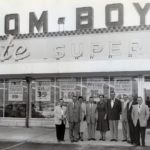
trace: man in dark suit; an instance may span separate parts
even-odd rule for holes
[[[69,123],[69,134],[71,142],[78,142],[78,136],[79,128],[79,124],[81,120],[82,117],[81,106],[77,100],[77,97],[75,96],[72,97],[72,102],[68,104],[67,108],[67,112],[66,113],[67,119]]]
[[[133,106],[132,113],[132,117],[133,123],[135,127],[135,138],[136,136],[135,142],[135,146],[140,146],[140,134],[141,136],[142,146],[145,147],[145,134],[147,123],[147,121],[149,117],[149,110],[148,106],[143,103],[143,101],[142,97],[138,97],[137,100],[138,104]]]
[[[133,100],[133,96],[131,95],[128,96],[129,100],[129,103],[127,105],[127,118],[129,126],[130,139],[132,146],[135,142],[135,129],[132,118],[131,113],[132,113],[133,105],[136,105],[137,103],[138,102]]]
[[[112,98],[108,99],[107,103],[108,111],[107,109],[108,113],[107,111],[109,123],[111,135],[111,140],[109,141],[116,141],[117,143],[118,139],[118,120],[120,120],[121,106],[121,101],[115,98],[115,92],[113,91],[111,91],[110,96]]]

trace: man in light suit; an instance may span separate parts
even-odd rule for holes
[[[117,142],[118,140],[118,120],[120,120],[121,106],[121,101],[115,98],[115,92],[113,91],[111,91],[110,96],[112,98],[108,99],[107,104],[107,106],[108,110],[107,108],[108,113],[107,111],[108,116],[109,124],[111,135],[111,140],[109,141],[113,141]]]
[[[132,113],[132,117],[135,128],[135,137],[136,135],[135,142],[135,146],[140,146],[140,133],[141,135],[142,146],[146,147],[145,146],[145,134],[147,123],[147,121],[149,117],[149,111],[148,106],[143,103],[142,104],[143,100],[142,97],[138,97],[137,100],[138,104],[133,106]]]
[[[127,118],[127,105],[129,101],[127,95],[125,94],[123,94],[123,101],[121,102],[122,104],[122,126],[123,138],[122,142],[128,141],[126,142],[130,143],[130,137],[129,130],[129,126]]]
[[[66,141],[64,139],[65,132],[66,118],[66,108],[67,107],[63,106],[64,100],[62,99],[59,100],[59,105],[55,106],[54,115],[55,115],[55,119],[56,133],[57,138],[58,142],[62,141]]]
[[[69,134],[71,142],[78,142],[78,136],[79,128],[79,124],[81,120],[82,116],[81,106],[77,100],[77,97],[75,96],[72,97],[72,102],[70,103],[68,103],[67,110],[67,114],[66,112],[67,116],[67,119],[69,123]]]
[[[88,130],[88,138],[89,136],[88,140],[96,140],[95,137],[95,128],[98,117],[97,106],[98,105],[94,104],[94,100],[93,97],[90,97],[89,100],[89,102],[86,106],[86,118]]]
[[[129,130],[130,136],[131,145],[135,144],[135,128],[133,122],[132,117],[131,113],[132,114],[133,105],[136,105],[137,103],[137,101],[134,101],[133,95],[129,95],[128,97],[129,99],[129,103],[127,105],[127,118],[129,126]]]

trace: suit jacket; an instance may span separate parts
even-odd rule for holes
[[[127,118],[127,109],[128,101],[126,107],[124,109],[124,102],[125,104],[124,100],[122,103],[121,101],[122,111],[122,121],[128,121]]]
[[[127,105],[127,119],[128,121],[132,120],[132,116],[131,115],[133,107],[133,105],[136,105],[138,103],[135,101],[133,101],[129,110],[129,107],[130,101]]]
[[[138,112],[138,105],[134,105],[132,111],[132,117],[134,125],[135,127],[137,124],[138,118],[139,120],[141,128],[142,127],[146,127],[147,125],[147,121],[149,117],[149,109],[147,105],[143,104],[142,104],[140,112]]]
[[[55,123],[56,125],[60,125],[62,122],[61,117],[62,119],[61,109],[59,105],[57,107],[56,105],[54,111],[55,119]],[[66,108],[64,105],[62,108],[64,112],[63,118],[65,119],[63,121],[65,125],[66,123]]]
[[[120,120],[121,106],[121,101],[117,99],[115,99],[115,102],[113,108],[111,108],[111,99],[108,99],[107,102],[107,107],[108,109],[107,110],[108,120]]]
[[[73,106],[73,102],[69,102],[71,103],[68,103],[67,108],[67,113],[66,111],[67,117],[68,122],[80,122],[82,118],[82,113],[81,104],[80,106],[79,102],[75,102],[75,106]]]
[[[93,103],[91,104],[93,105],[91,110],[90,104],[91,105],[90,103],[89,103],[87,104],[86,105],[86,119],[87,123],[93,122],[91,123],[97,123],[95,122],[98,118],[97,105]]]

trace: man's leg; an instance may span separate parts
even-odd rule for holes
[[[113,121],[111,120],[109,120],[109,126],[111,134],[111,139],[114,139],[114,134]]]
[[[91,131],[91,123],[89,123],[87,124],[88,130],[88,138],[91,139],[92,138]]]
[[[141,136],[142,146],[145,146],[145,134],[146,128],[144,127],[140,127]]]
[[[140,126],[139,121],[138,119],[137,124],[135,128],[135,143],[136,145],[140,145]]]
[[[129,129],[129,125],[128,121],[126,122],[127,126],[127,140],[130,141],[130,134]]]
[[[127,140],[127,134],[126,131],[127,133],[126,129],[127,131],[126,126],[126,122],[124,121],[122,121],[122,130],[123,136],[123,140]]]
[[[95,138],[95,123],[91,123],[91,135],[94,140]]]
[[[74,123],[70,122],[69,125],[69,132],[70,140],[73,140],[74,139],[73,134],[73,127]]]
[[[60,125],[56,125],[56,136],[58,141],[62,140],[60,138]]]
[[[61,128],[61,140],[63,141],[64,140],[65,132],[65,125],[62,121]]]
[[[117,141],[118,137],[118,120],[113,120],[114,132],[114,139],[116,139]]]
[[[79,127],[79,123],[77,122],[75,122],[74,125],[74,140],[78,140]]]

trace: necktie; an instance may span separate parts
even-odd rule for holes
[[[114,101],[114,100],[111,100],[112,104],[111,108],[112,107],[113,109]]]

